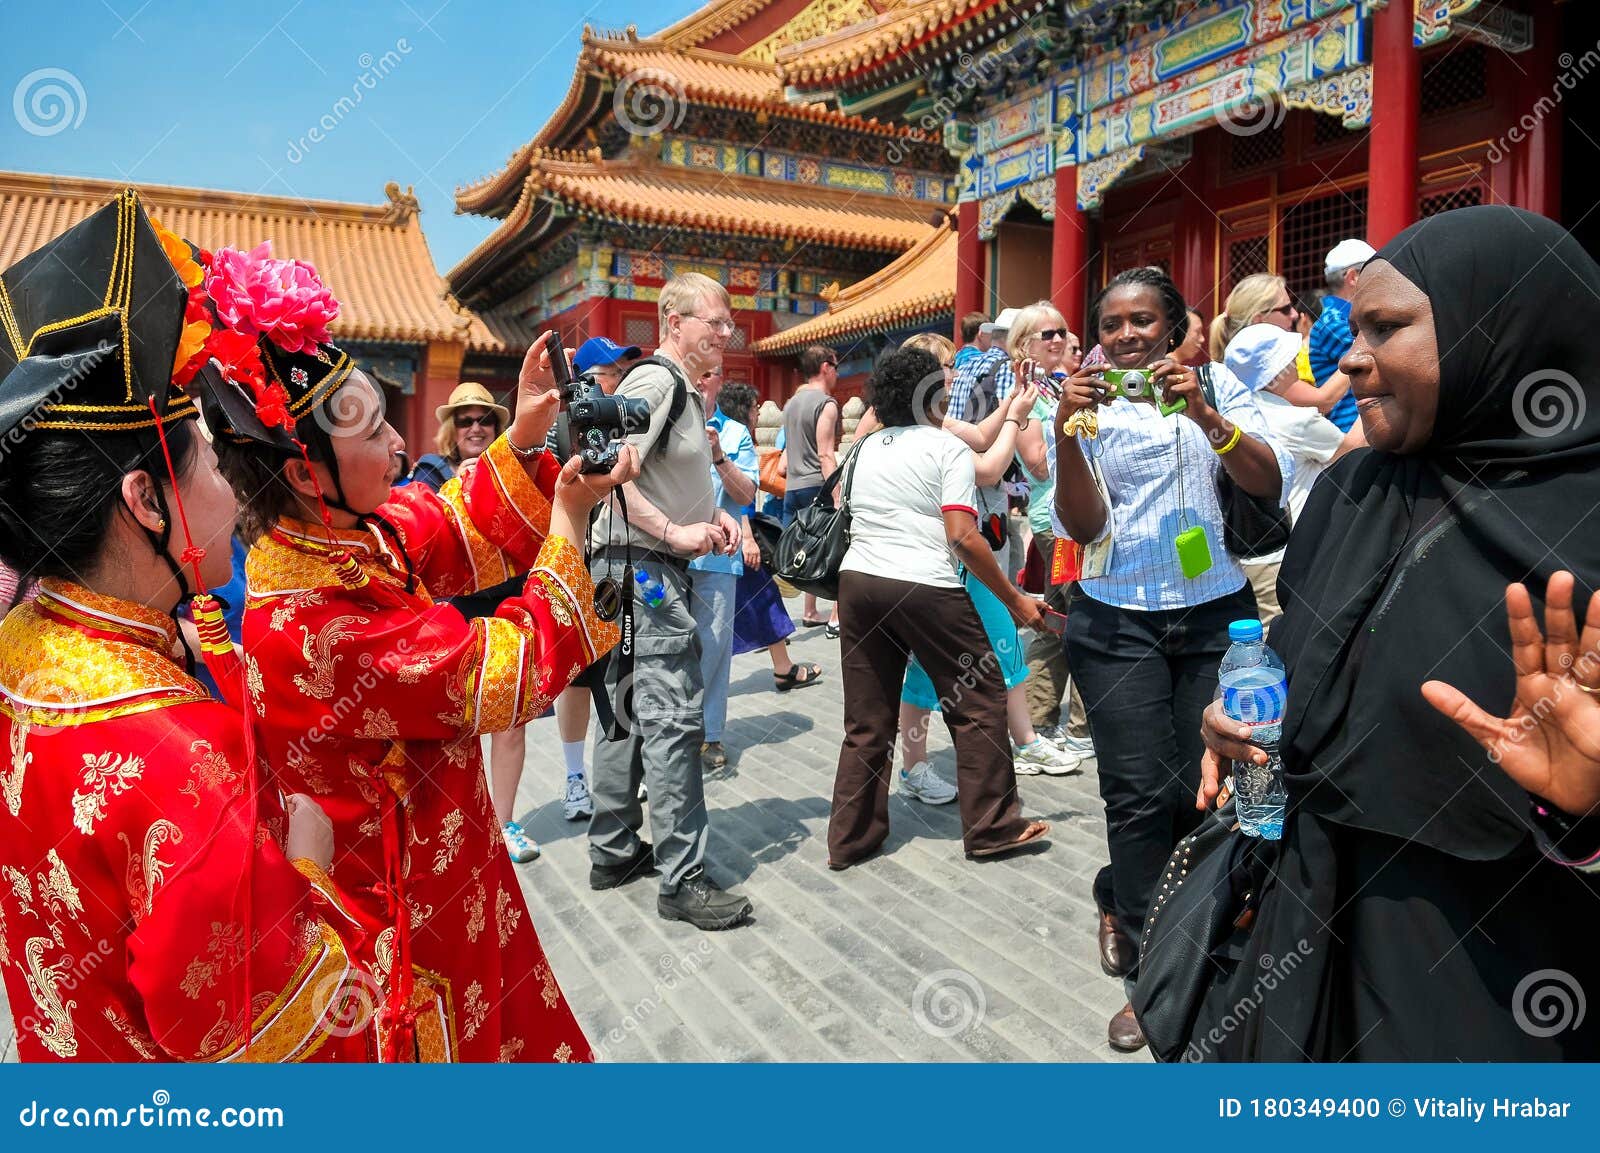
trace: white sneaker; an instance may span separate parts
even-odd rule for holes
[[[528,863],[540,857],[540,848],[525,832],[518,822],[513,821],[505,824],[502,831],[505,844],[511,859],[517,863]]]
[[[594,813],[593,803],[584,778],[580,776],[568,776],[564,805],[564,815],[566,820],[575,821],[592,817]]]
[[[1081,757],[1037,736],[1033,742],[1024,746],[1014,746],[1014,764],[1016,775],[1037,775],[1041,773],[1053,776],[1063,776],[1081,773]]]
[[[926,804],[939,805],[950,803],[957,798],[957,788],[935,773],[930,763],[922,761],[908,771],[902,770],[900,774],[901,792]]]
[[[1076,754],[1083,759],[1092,759],[1096,756],[1094,746],[1091,739],[1086,737],[1076,737],[1069,734],[1065,725],[1058,724],[1036,730],[1036,735],[1068,751]]]

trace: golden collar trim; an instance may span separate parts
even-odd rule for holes
[[[156,649],[169,658],[177,637],[176,624],[172,617],[148,606],[99,593],[77,583],[47,577],[41,584],[39,603],[53,613],[76,624],[114,634],[130,642]]]

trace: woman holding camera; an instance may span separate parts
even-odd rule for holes
[[[1293,463],[1268,440],[1265,424],[1250,392],[1225,370],[1213,373],[1218,408],[1208,403],[1195,372],[1170,356],[1187,335],[1188,310],[1179,290],[1159,268],[1136,268],[1114,277],[1091,309],[1090,330],[1099,343],[1083,368],[1065,381],[1055,420],[1055,514],[1058,532],[1087,547],[1092,564],[1071,595],[1066,636],[1068,659],[1087,707],[1107,817],[1110,864],[1095,879],[1102,967],[1111,975],[1126,976],[1134,969],[1137,942],[1155,883],[1174,845],[1197,823],[1192,799],[1199,782],[1199,718],[1213,697],[1230,621],[1255,617],[1255,600],[1238,561],[1226,553],[1217,481],[1223,471],[1246,493],[1281,500]],[[1130,1006],[1112,1018],[1107,1036],[1114,1048],[1131,1052],[1145,1043]],[[1138,390],[1138,372],[1168,403],[1185,402],[1182,413],[1164,417],[1154,403],[1111,393]],[[1098,563],[1109,536],[1110,558]]]

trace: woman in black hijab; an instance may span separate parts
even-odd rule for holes
[[[1600,579],[1600,268],[1558,224],[1515,208],[1481,207],[1437,215],[1402,232],[1366,266],[1352,309],[1355,342],[1339,366],[1351,377],[1371,450],[1351,454],[1323,476],[1295,530],[1279,581],[1285,615],[1270,638],[1289,670],[1291,691],[1281,745],[1292,808],[1278,857],[1264,883],[1242,960],[1209,994],[1191,1041],[1192,1056],[1269,1060],[1595,1059],[1600,1053],[1600,1024],[1577,1008],[1600,991],[1600,904],[1592,880],[1540,853],[1535,802],[1474,739],[1427,703],[1421,685],[1446,681],[1496,717],[1508,712],[1516,682],[1504,607],[1507,584],[1523,581],[1538,602],[1555,571],[1575,573],[1582,603]],[[1237,738],[1242,730],[1214,707],[1206,714],[1203,805],[1215,796],[1219,762],[1253,755]]]

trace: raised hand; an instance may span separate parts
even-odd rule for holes
[[[546,331],[539,336],[526,352],[519,373],[515,413],[508,432],[514,445],[525,450],[542,445],[555,422],[562,398],[550,360],[553,355],[568,355],[558,344],[552,349],[553,333]]]
[[[1517,684],[1510,716],[1502,718],[1491,715],[1454,686],[1435,680],[1426,682],[1421,690],[1426,700],[1478,741],[1493,762],[1524,789],[1543,798],[1572,816],[1586,816],[1600,805],[1600,596],[1591,597],[1580,639],[1572,606],[1574,579],[1571,573],[1561,571],[1551,576],[1546,591],[1545,633],[1541,634],[1526,587],[1517,583],[1507,587],[1506,605]]]

